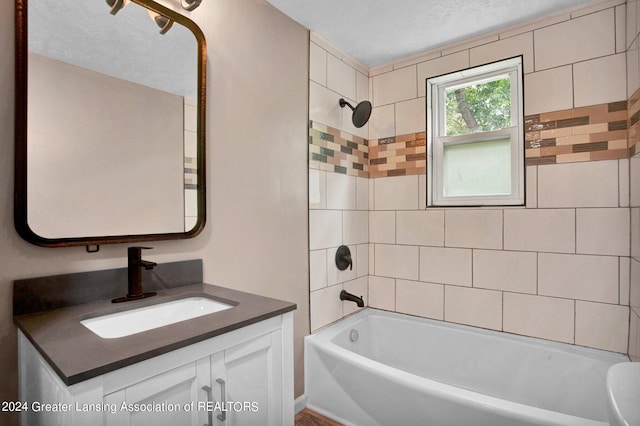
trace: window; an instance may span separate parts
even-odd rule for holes
[[[524,205],[524,162],[522,56],[506,60],[437,77],[427,79],[427,98],[428,190],[427,199],[430,206]]]

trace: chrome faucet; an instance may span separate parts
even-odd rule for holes
[[[362,296],[358,297],[350,293],[343,289],[340,293],[340,300],[345,301],[343,300],[351,301],[356,303],[358,307],[364,307],[364,302]]]
[[[113,303],[117,303],[146,298],[158,294],[154,292],[142,292],[142,268],[149,270],[158,265],[157,263],[141,259],[141,251],[144,249],[152,249],[152,247],[135,247],[128,247],[128,292],[126,296],[117,298],[112,300]]]

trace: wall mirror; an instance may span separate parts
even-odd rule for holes
[[[205,220],[205,131],[204,127],[206,51],[205,39],[197,25],[184,16],[150,0],[16,0],[16,106],[15,223],[18,233],[29,242],[43,246],[95,245],[113,243],[185,238],[193,237],[203,229]]]

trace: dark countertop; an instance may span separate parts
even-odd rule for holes
[[[13,316],[14,322],[33,344],[67,385],[71,385],[109,372],[243,327],[296,309],[296,304],[207,284],[190,284],[172,288],[158,289],[158,296],[137,301],[115,304],[107,299]],[[85,319],[194,296],[203,296],[234,305],[229,309],[120,338],[105,339],[96,335],[79,322]]]

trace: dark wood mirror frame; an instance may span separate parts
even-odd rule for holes
[[[16,26],[15,73],[15,149],[14,218],[16,230],[21,237],[32,244],[47,247],[82,246],[149,241],[183,239],[195,237],[203,230],[206,218],[205,181],[206,170],[205,153],[205,116],[206,94],[206,41],[200,28],[191,20],[151,0],[130,0],[150,10],[165,16],[189,29],[195,36],[198,46],[198,57],[197,72],[198,80],[197,103],[197,188],[198,218],[194,227],[187,232],[104,236],[94,236],[50,239],[38,235],[30,228],[27,218],[27,131],[28,37],[28,0],[15,0]]]

